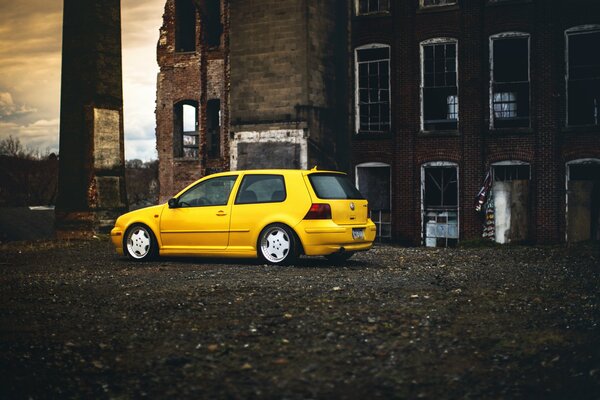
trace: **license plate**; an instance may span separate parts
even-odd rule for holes
[[[364,238],[364,229],[360,228],[352,228],[352,236],[354,240],[363,240]]]

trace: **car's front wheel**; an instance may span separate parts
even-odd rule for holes
[[[276,223],[268,226],[260,233],[258,244],[258,252],[261,259],[272,264],[288,264],[294,261],[298,255],[298,245],[296,237],[293,231],[286,225]]]
[[[131,259],[138,261],[147,261],[155,258],[158,253],[158,245],[155,237],[151,229],[144,225],[140,224],[135,224],[128,229],[126,233],[124,246],[126,255]]]

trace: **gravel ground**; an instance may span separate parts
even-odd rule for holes
[[[293,266],[275,267],[248,260],[162,259],[154,263],[136,264],[115,255],[106,237],[83,242],[16,243],[0,245],[0,398],[136,398],[327,399],[404,398],[451,399],[600,399],[600,315],[599,304],[600,250],[592,245],[545,247],[494,247],[435,249],[378,246],[337,267],[320,258],[303,258]]]

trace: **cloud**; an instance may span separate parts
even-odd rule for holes
[[[27,125],[21,125],[15,122],[4,122],[0,121],[0,139],[5,139],[10,136],[20,141],[25,147],[43,152],[58,152],[58,142],[59,118],[50,120],[39,120]]]
[[[7,92],[0,92],[0,119],[4,119],[11,116],[27,114],[36,112],[37,110],[29,107],[25,105],[18,105],[14,103],[11,93]]]
[[[19,138],[26,146],[38,146],[41,150],[58,148],[58,120],[60,112],[61,49],[62,39],[62,1],[35,0],[17,1],[0,1],[0,99],[0,139],[12,135]],[[125,147],[127,158],[140,158],[146,160],[156,158],[155,141],[155,98],[158,67],[156,63],[156,46],[166,0],[121,0]]]

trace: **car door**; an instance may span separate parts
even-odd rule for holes
[[[174,207],[166,207],[161,215],[160,232],[163,249],[169,251],[186,251],[195,252],[224,250],[227,246],[229,238],[229,231],[231,204],[231,193],[238,175],[228,175],[203,180],[179,196],[174,203]]]
[[[284,177],[280,174],[246,174],[242,180],[232,208],[231,229],[229,249],[233,251],[247,251],[255,249],[257,238],[260,231],[269,221],[280,221],[285,220],[284,214],[285,210],[282,205],[286,201],[287,195]]]

